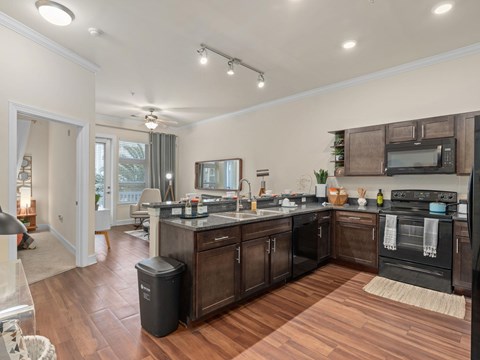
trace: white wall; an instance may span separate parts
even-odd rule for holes
[[[49,127],[48,158],[48,174],[49,178],[48,187],[48,199],[49,207],[48,218],[51,229],[73,246],[75,246],[76,212],[76,188],[77,182],[76,175],[76,151],[77,129],[75,126],[58,123],[54,122],[50,122]]]
[[[2,56],[0,56],[0,126],[3,130],[0,134],[0,152],[2,156],[0,162],[0,169],[7,169],[7,159],[9,158],[8,137],[9,101],[33,107],[81,121],[86,124],[94,124],[95,100],[95,79],[94,74],[80,66],[50,51],[15,32],[0,25],[0,43],[2,47]],[[91,176],[90,177],[89,196],[91,200],[89,216],[89,245],[88,254],[94,254],[94,180],[93,157],[94,132],[92,126],[90,130],[90,144],[91,154],[89,159]],[[0,203],[5,211],[15,214],[15,209],[8,208],[9,188],[7,171],[0,171]],[[0,261],[8,259],[8,243],[0,240]]]
[[[256,178],[256,169],[270,168],[270,176],[266,178],[268,188],[280,193],[284,188],[297,189],[297,182],[302,175],[311,176],[314,183],[313,169],[326,168],[333,174],[333,166],[331,162],[330,147],[333,143],[333,136],[328,131],[421,118],[431,116],[480,110],[480,98],[478,90],[478,80],[480,76],[480,55],[476,54],[418,69],[412,71],[346,88],[322,93],[231,117],[225,119],[206,121],[199,124],[179,129],[179,172],[178,195],[193,191],[195,161],[241,157],[244,161],[244,176],[252,182],[252,192],[257,194],[261,180]],[[339,184],[346,187],[351,196],[357,196],[356,189],[361,186],[367,188],[367,198],[374,198],[379,187],[383,189],[387,199],[392,188],[416,188],[453,190],[465,195],[467,178],[453,175],[405,176],[391,177],[351,177],[337,178]]]
[[[40,225],[49,224],[48,213],[49,206],[48,193],[48,182],[49,178],[48,173],[49,163],[48,159],[49,149],[49,123],[45,121],[36,121],[34,124],[32,121],[27,143],[26,150],[26,155],[32,155],[32,199],[36,199],[37,226]]]

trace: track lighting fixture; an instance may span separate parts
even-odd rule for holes
[[[265,82],[263,74],[259,74],[257,81],[257,85],[259,88],[263,88],[265,84]]]
[[[196,51],[199,53],[200,57],[200,63],[203,65],[207,64],[208,60],[207,55],[207,51],[205,47],[203,47]]]
[[[234,69],[233,60],[229,60],[231,61],[228,61],[228,67],[227,74],[231,76],[235,74]]]
[[[265,85],[265,77],[264,72],[257,69],[243,62],[242,60],[238,59],[202,43],[197,51],[200,56],[200,63],[204,65],[207,63],[207,50],[220,56],[228,60],[227,65],[228,63],[228,69],[227,74],[231,76],[235,74],[234,65],[240,65],[248,69],[257,73],[258,75],[257,82],[257,86],[262,89]]]

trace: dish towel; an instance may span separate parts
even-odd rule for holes
[[[385,248],[389,250],[396,250],[397,240],[397,216],[395,215],[386,215],[386,223],[384,233],[384,238],[383,242],[384,248]]]
[[[438,235],[438,219],[429,218],[425,218],[424,221],[423,247],[424,256],[435,258],[437,253]]]

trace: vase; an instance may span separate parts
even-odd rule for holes
[[[316,197],[326,197],[326,184],[316,184],[315,187],[315,193]]]

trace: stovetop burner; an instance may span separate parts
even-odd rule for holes
[[[429,204],[432,202],[441,202],[449,204],[453,204],[457,202],[457,193],[455,192],[428,190],[391,190],[391,207],[387,209],[382,209],[379,213],[386,214],[405,215],[419,217],[425,217],[445,219],[452,219],[454,212],[450,211],[445,213],[437,213],[429,211]]]

